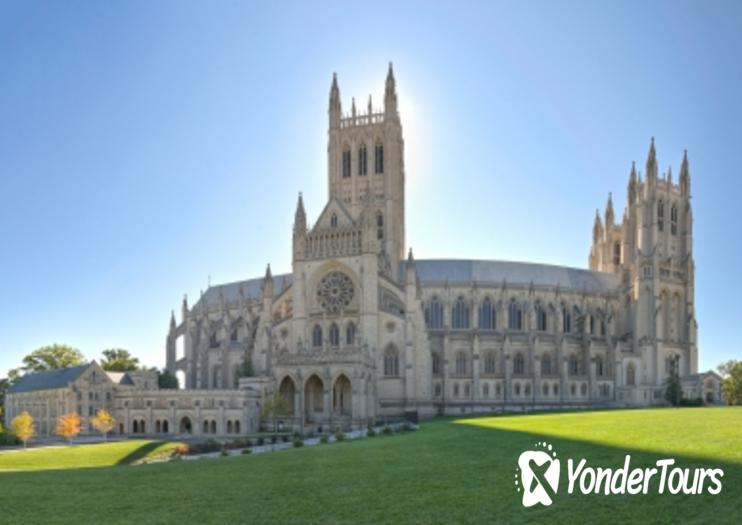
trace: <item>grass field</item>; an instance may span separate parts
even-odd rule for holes
[[[130,440],[107,443],[37,448],[25,450],[13,450],[0,453],[0,476],[6,471],[73,469],[96,467],[107,467],[121,465],[130,465],[140,460],[151,458],[166,454],[178,445],[174,442],[166,442],[147,440]]]
[[[380,523],[445,523],[538,522],[739,523],[742,506],[742,408],[688,408],[586,412],[463,419],[439,419],[422,423],[421,431],[266,454],[154,465],[0,473],[0,506],[5,523],[182,523]],[[673,457],[681,467],[719,467],[725,470],[721,495],[657,495],[617,496],[566,494],[566,473],[562,474],[559,491],[552,506],[524,509],[512,483],[518,454],[544,439],[552,443],[562,459],[586,457],[592,466],[621,467],[626,453],[630,453],[633,466],[653,466],[657,459]],[[90,447],[91,456],[100,450]]]

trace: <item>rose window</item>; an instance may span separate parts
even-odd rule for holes
[[[342,272],[332,272],[321,279],[317,291],[317,297],[320,304],[328,313],[337,313],[342,309],[347,308],[353,299],[354,291],[353,284],[350,278]]]

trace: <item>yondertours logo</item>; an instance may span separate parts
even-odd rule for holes
[[[721,468],[690,468],[674,467],[676,459],[668,458],[657,460],[654,467],[631,467],[631,456],[627,454],[622,466],[615,468],[590,466],[587,459],[583,458],[576,462],[571,458],[566,461],[567,483],[567,494],[571,495],[578,491],[584,495],[591,494],[618,495],[625,494],[634,495],[655,492],[659,494],[681,494],[690,495],[707,494],[716,495],[721,492],[724,473]],[[546,442],[534,443],[534,449],[528,450],[520,454],[516,467],[514,483],[517,492],[522,494],[522,503],[524,507],[532,507],[538,504],[549,506],[553,503],[558,492],[560,479],[560,461],[553,446]]]

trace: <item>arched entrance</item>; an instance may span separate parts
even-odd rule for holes
[[[179,431],[182,434],[191,434],[192,432],[192,423],[190,418],[188,417],[184,417],[180,420]]]
[[[351,383],[345,374],[341,374],[336,380],[333,389],[333,415],[337,416],[350,417],[352,416],[352,394]]]
[[[162,432],[166,434],[169,433],[169,424],[168,420],[163,420],[162,425]]]
[[[287,375],[282,381],[279,388],[280,393],[284,398],[286,402],[287,410],[290,415],[295,415],[295,394],[296,390],[295,388],[294,381]]]
[[[305,391],[305,412],[308,420],[310,421],[316,417],[320,417],[323,415],[324,407],[324,388],[322,380],[316,375],[312,375],[306,382]]]

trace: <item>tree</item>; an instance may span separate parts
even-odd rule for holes
[[[36,436],[36,433],[33,418],[27,411],[25,411],[15,417],[11,422],[11,431],[14,436],[22,442],[25,449],[29,440]]]
[[[93,427],[104,436],[104,441],[107,441],[107,434],[115,428],[116,421],[110,413],[104,409],[100,409],[96,415],[92,417],[90,421]]]
[[[56,369],[66,368],[83,364],[85,358],[78,349],[62,344],[54,344],[39,348],[23,358],[23,362],[22,371],[26,373],[31,372],[39,372]]]
[[[728,405],[742,405],[742,360],[730,360],[719,365],[717,369],[722,376],[722,389],[724,397]]]
[[[62,415],[58,417],[55,433],[60,436],[66,438],[70,444],[73,438],[79,434],[81,430],[81,417],[75,412]]]
[[[682,391],[678,373],[679,357],[676,356],[672,362],[670,373],[665,383],[665,398],[671,405],[676,406],[680,404],[680,400],[682,396]]]
[[[261,413],[261,418],[266,422],[272,419],[274,427],[274,433],[277,432],[277,418],[289,415],[289,406],[285,397],[281,393],[276,393],[268,398],[262,408]]]
[[[10,386],[10,381],[6,378],[2,378],[0,381],[0,420],[1,422],[3,413],[5,397],[7,390]]]
[[[251,358],[247,355],[245,355],[241,364],[236,371],[237,379],[245,377],[253,377],[255,374]]]
[[[116,348],[118,349],[107,349],[102,351],[103,358],[101,361],[101,367],[107,371],[120,372],[133,371],[139,369],[139,359],[131,355],[129,351]]]
[[[176,375],[164,368],[161,372],[158,372],[158,384],[159,388],[164,389],[176,389],[180,388],[179,381]]]

